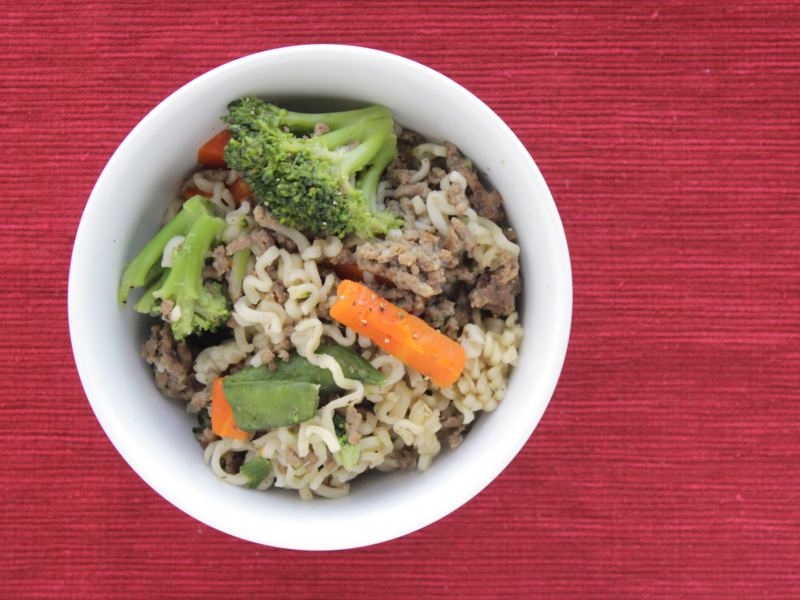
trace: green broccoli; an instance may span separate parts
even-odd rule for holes
[[[285,226],[343,237],[347,233],[353,231],[363,239],[403,226],[402,219],[389,212],[379,212],[376,205],[377,186],[381,174],[398,153],[391,112],[384,106],[375,106],[355,111],[321,114],[308,114],[289,112],[256,98],[244,98],[232,102],[228,107],[230,114],[222,119],[228,122],[232,137],[225,149],[225,159],[230,168],[244,173],[243,177],[265,208]],[[296,137],[293,133],[302,134],[312,132],[318,122],[325,122],[332,131],[317,137]],[[351,175],[358,175],[356,186],[351,183]]]
[[[212,245],[219,242],[226,223],[215,215],[217,209],[201,196],[195,196],[186,202],[180,212],[156,235],[124,270],[118,293],[118,301],[125,306],[131,289],[138,287],[147,288],[144,296],[134,307],[139,313],[152,313],[156,305],[168,300],[174,304],[170,311],[174,318],[170,323],[174,338],[180,340],[191,334],[213,331],[230,317],[230,300],[224,287],[219,282],[211,282],[208,289],[204,286],[202,272],[207,254]],[[166,244],[176,236],[184,236],[183,240],[173,254],[173,265],[167,269],[160,266]]]
[[[360,456],[360,452],[357,446],[349,442],[349,437],[346,431],[346,419],[337,413],[334,413],[333,418],[335,431],[339,442],[341,446],[341,450],[334,455],[336,460],[348,471],[352,471],[353,467],[357,464]]]

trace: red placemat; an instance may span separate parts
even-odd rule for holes
[[[191,597],[360,598],[788,598],[800,596],[799,350],[800,346],[800,104],[800,20],[797,3],[692,3],[369,2],[85,3],[55,0],[31,5],[4,0],[1,15],[0,109],[5,213],[1,239],[0,365],[5,383],[0,403],[3,478],[0,487],[0,596],[4,598],[176,598]],[[302,43],[346,43],[388,50],[435,68],[470,89],[505,119],[534,156],[559,206],[571,251],[575,294],[572,339],[560,383],[543,420],[519,456],[486,490],[457,512],[415,534],[371,548],[335,553],[301,553],[262,547],[221,534],[182,514],[145,485],[116,453],[92,414],[73,365],[65,303],[71,246],[86,199],[105,162],[132,127],[168,94],[208,69],[255,51]]]

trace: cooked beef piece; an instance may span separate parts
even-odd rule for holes
[[[231,266],[226,254],[226,250],[225,246],[221,245],[215,248],[212,252],[212,265],[205,266],[202,271],[202,275],[203,279],[212,278],[217,281],[221,281],[230,270]]]
[[[244,452],[235,452],[232,449],[220,457],[220,466],[229,474],[237,474],[243,464],[246,453]]]
[[[450,251],[438,247],[438,237],[426,231],[412,232],[420,237],[417,242],[406,239],[399,241],[385,241],[372,244],[368,243],[359,247],[356,253],[357,263],[362,270],[378,275],[393,282],[398,288],[406,289],[427,298],[442,293],[441,283],[446,280],[445,269],[458,266],[458,257],[454,257]]]
[[[454,207],[457,215],[463,214],[466,210],[470,208],[470,203],[466,195],[465,190],[460,182],[457,182],[452,185],[451,189],[447,192],[449,201]]]
[[[293,348],[290,337],[294,331],[294,325],[286,325],[283,330],[285,338],[282,342],[267,347],[261,350],[259,354],[262,364],[267,364],[272,371],[276,370],[278,366],[275,362],[276,356],[285,362],[289,361],[291,351]]]
[[[498,222],[502,221],[504,217],[502,206],[502,197],[498,191],[489,193],[480,182],[477,173],[468,169],[463,158],[455,145],[446,141],[444,145],[448,150],[447,163],[448,169],[457,171],[465,178],[469,187],[473,194],[472,205],[478,214],[493,221]]]
[[[273,280],[273,284],[265,299],[272,300],[283,306],[290,297],[288,291],[281,281],[277,277],[270,274]]]
[[[327,457],[324,463],[324,468],[329,471],[332,471],[336,469],[338,465],[335,460],[330,450],[328,448],[327,453]]]
[[[407,164],[399,157],[397,157],[388,165],[387,170],[388,171],[403,169],[407,169]]]
[[[404,221],[404,230],[416,230],[416,216],[417,216],[411,201],[408,197],[402,197],[399,201],[399,206],[401,210]]]
[[[393,169],[388,171],[388,179],[392,187],[396,188],[399,186],[404,185],[409,183],[413,175],[412,172],[406,169]]]
[[[262,227],[270,229],[280,225],[278,219],[273,215],[265,210],[262,206],[257,206],[254,210],[254,217],[257,223]],[[296,243],[290,238],[278,232],[273,232],[274,237],[279,247],[286,249],[289,253],[294,253],[298,251]]]
[[[200,442],[202,448],[205,449],[210,443],[220,439],[216,434],[214,434],[211,428],[205,428],[200,432],[195,434],[195,438]]]
[[[286,462],[294,469],[299,471],[302,469],[304,473],[309,472],[314,466],[318,462],[318,458],[312,449],[309,448],[308,454],[302,458],[297,455],[290,447],[286,452]]]
[[[469,295],[471,306],[491,311],[496,316],[509,316],[515,311],[515,299],[522,289],[521,279],[517,276],[506,283],[502,283],[497,271],[482,275],[475,288]]]
[[[450,221],[451,227],[462,242],[465,250],[470,251],[476,247],[477,243],[475,236],[465,224],[454,216]]]
[[[463,423],[464,417],[462,413],[455,411],[453,413],[440,419],[441,426],[440,433],[440,437],[446,436],[451,450],[454,450],[460,446],[463,441],[463,433],[466,428]],[[447,410],[452,410],[452,406]]]
[[[442,295],[433,298],[429,306],[425,308],[422,318],[434,329],[440,329],[445,326],[449,318],[455,316],[455,303]]]
[[[159,306],[159,309],[161,312],[165,321],[170,321],[170,316],[171,312],[174,308],[175,304],[174,301],[168,299],[164,299]]]
[[[398,157],[396,160],[404,164],[402,168],[406,168],[405,165],[412,166],[420,164],[413,152],[414,148],[419,145],[426,142],[425,138],[419,134],[410,130],[404,130],[397,139]]]
[[[361,429],[362,415],[352,406],[348,406],[346,416],[345,430],[348,435],[348,441],[353,445],[357,444],[361,439]]]
[[[405,197],[412,198],[418,195],[423,199],[426,199],[431,190],[430,189],[425,181],[421,181],[413,184],[405,184],[398,186],[395,190],[395,197],[400,198]]]
[[[315,124],[313,137],[316,137],[330,133],[330,128],[328,124],[324,122],[319,122]]]
[[[271,247],[275,245],[275,241],[268,231],[259,229],[245,236],[239,238],[230,243],[225,249],[228,256],[232,256],[236,252],[245,248],[250,248],[255,256],[258,257]]]
[[[384,286],[376,284],[368,284],[368,287],[374,291],[380,297],[392,303],[400,309],[416,316],[420,316],[425,308],[426,298],[423,297],[410,291],[388,286]]]
[[[450,432],[448,439],[449,446],[451,450],[455,450],[462,444],[463,440],[463,436],[461,431],[455,430]]]
[[[401,470],[409,470],[415,466],[416,461],[412,452],[408,448],[404,448],[398,452],[396,459]]]
[[[196,412],[207,406],[211,403],[211,399],[213,382],[213,378],[210,378],[208,384],[201,390],[193,394],[190,403],[190,412]]]
[[[447,281],[452,281],[469,283],[473,283],[482,272],[475,267],[470,268],[466,266],[461,265],[453,269],[447,269],[445,273]]]
[[[141,347],[140,354],[150,364],[154,366],[155,380],[158,388],[167,396],[189,401],[196,392],[201,390],[202,386],[196,381],[192,368],[193,358],[191,349],[185,339],[177,342],[173,339],[170,328],[155,324],[151,329],[151,338]]]
[[[438,186],[443,178],[447,175],[446,171],[438,167],[432,167],[426,179],[429,184]]]
[[[455,428],[462,427],[464,419],[464,414],[457,412],[447,417],[443,417],[440,421],[442,429]]]
[[[404,129],[403,131],[397,139],[398,143],[402,143],[407,144],[413,147],[426,143],[427,140],[423,136],[416,132],[412,130]]]
[[[519,261],[517,256],[506,250],[500,250],[498,256],[502,262],[501,268],[494,272],[496,274],[498,282],[502,284],[507,283],[519,275]]]

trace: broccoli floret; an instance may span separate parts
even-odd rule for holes
[[[402,220],[392,213],[377,211],[376,192],[380,175],[397,154],[394,126],[390,111],[381,105],[355,111],[323,114],[308,114],[289,112],[256,98],[234,100],[229,106],[229,116],[222,118],[228,123],[232,138],[225,149],[225,159],[230,168],[240,171],[265,209],[275,215],[282,225],[342,237],[353,230],[363,239],[386,233],[388,229],[402,226]],[[317,137],[297,137],[293,134],[311,133],[318,122],[325,122],[332,131]],[[359,183],[352,186],[351,175],[358,175]]]
[[[349,442],[349,437],[346,431],[346,419],[337,413],[334,413],[333,418],[336,435],[341,447],[340,451],[334,455],[336,461],[343,466],[348,471],[352,471],[353,467],[357,464],[360,456],[360,452],[357,446]]]
[[[134,260],[124,270],[118,293],[118,301],[125,306],[131,288],[146,286],[147,290],[142,298],[134,307],[139,312],[152,313],[156,306],[167,300],[173,303],[170,325],[175,339],[180,340],[191,334],[213,331],[229,318],[231,301],[224,286],[217,282],[211,282],[208,290],[204,285],[202,272],[207,254],[213,244],[218,243],[225,227],[225,222],[213,214],[217,210],[200,196],[195,196],[186,202],[180,212],[151,240]],[[161,268],[161,260],[167,243],[176,236],[185,237],[173,254],[171,267]]]

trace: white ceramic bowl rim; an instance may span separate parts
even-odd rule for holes
[[[568,248],[558,212],[541,174],[528,153],[507,125],[479,99],[445,76],[405,58],[370,49],[349,46],[311,45],[276,49],[235,60],[196,78],[163,101],[134,128],[110,159],[89,198],[75,239],[69,279],[69,320],[73,352],[86,395],[103,429],[125,460],[157,492],[181,510],[216,529],[247,540],[279,547],[314,550],[351,548],[382,542],[415,531],[445,516],[475,496],[505,468],[530,437],[552,396],[565,358],[571,322],[572,286]],[[213,97],[219,88],[238,81],[243,94],[260,92],[259,83],[244,91],[240,82],[261,73],[290,72],[293,64],[313,65],[315,61],[329,65],[316,73],[320,83],[298,82],[298,96],[314,96],[314,85],[324,86],[327,71],[333,72],[327,85],[336,89],[339,79],[360,69],[377,76],[390,73],[422,98],[430,97],[429,112],[433,115],[418,130],[435,139],[428,130],[441,131],[441,139],[451,131],[462,131],[462,139],[451,138],[475,160],[487,151],[464,131],[487,129],[505,159],[495,161],[493,153],[476,162],[505,196],[511,222],[521,232],[526,337],[520,352],[521,364],[511,379],[509,393],[496,412],[480,416],[459,451],[434,459],[434,467],[427,473],[387,475],[386,492],[382,492],[383,483],[366,484],[363,491],[355,485],[348,499],[307,503],[285,499],[287,491],[264,500],[253,500],[260,494],[215,481],[198,448],[192,451],[183,437],[175,459],[189,453],[185,462],[165,467],[157,461],[169,448],[162,436],[145,434],[162,422],[170,435],[180,436],[186,420],[181,408],[159,397],[148,369],[131,358],[137,348],[123,344],[103,346],[104,335],[142,330],[142,320],[115,304],[116,282],[122,267],[154,233],[160,213],[154,218],[150,213],[167,208],[164,198],[151,199],[143,209],[123,184],[134,180],[126,170],[143,165],[156,172],[156,158],[143,157],[145,147],[157,155],[162,145],[168,158],[172,138],[182,136],[182,112],[199,98]],[[388,104],[402,124],[417,125],[417,112],[396,111],[388,91],[354,90],[352,98]],[[150,199],[156,190],[176,185],[174,169],[157,175],[144,196]],[[184,148],[196,148],[216,127],[203,113],[209,128],[190,133]],[[108,201],[130,194],[129,201],[119,203],[120,219],[132,221],[117,228]],[[444,123],[447,113],[470,115],[479,126]],[[525,191],[502,183],[509,178],[525,185]],[[472,439],[490,435],[482,448]],[[452,101],[452,111],[439,108],[443,101]],[[97,322],[108,323],[108,330],[98,332]],[[98,279],[112,289],[97,291]],[[386,74],[385,88],[395,81]],[[390,89],[399,98],[403,93]]]

